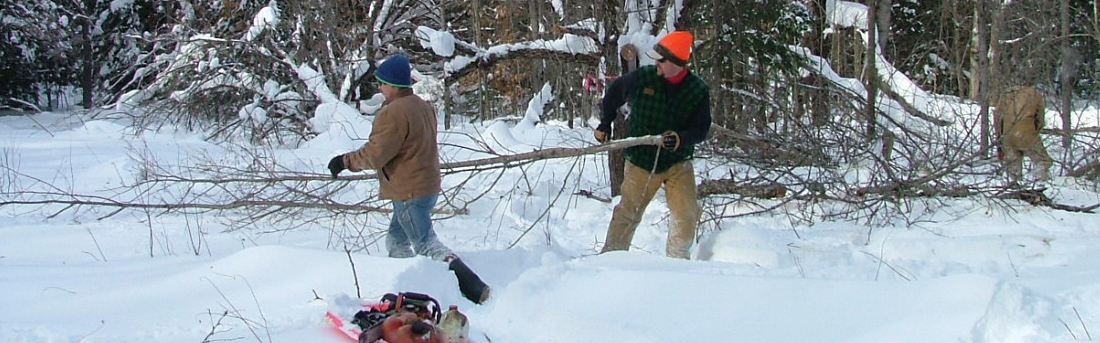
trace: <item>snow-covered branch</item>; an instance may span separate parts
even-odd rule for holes
[[[490,66],[503,61],[521,59],[571,59],[583,63],[598,64],[600,56],[599,44],[591,37],[566,33],[560,38],[553,40],[536,40],[495,45],[488,48],[481,48],[475,44],[456,39],[451,33],[422,26],[417,29],[416,34],[422,47],[429,48],[437,55],[450,58],[444,64],[444,68],[450,77],[460,78],[476,70]]]

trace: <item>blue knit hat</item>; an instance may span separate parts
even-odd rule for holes
[[[388,58],[379,65],[374,75],[378,80],[392,86],[406,88],[412,86],[411,73],[411,67],[408,58],[401,54],[397,54]]]

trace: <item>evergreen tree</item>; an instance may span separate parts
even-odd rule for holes
[[[754,127],[758,129],[765,123],[789,110],[773,107],[777,103],[787,103],[780,94],[770,100],[745,94],[774,94],[773,87],[795,76],[805,64],[802,55],[792,49],[808,31],[813,20],[809,12],[801,3],[783,0],[764,0],[760,1],[703,1],[693,13],[692,20],[697,36],[704,38],[693,57],[692,67],[712,85],[715,123],[730,123],[729,127],[744,130]]]

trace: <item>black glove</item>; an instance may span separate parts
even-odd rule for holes
[[[662,134],[662,138],[661,147],[668,150],[673,151],[677,150],[680,146],[681,141],[679,135],[674,131],[667,131]]]
[[[603,143],[609,141],[611,137],[611,129],[610,124],[605,124],[601,123],[594,131],[594,137],[598,142]]]
[[[481,280],[479,276],[474,272],[463,262],[458,258],[453,256],[449,256],[449,269],[454,272],[458,281],[460,293],[469,300],[477,304],[483,304],[490,296],[491,290],[489,286]]]
[[[346,166],[344,165],[343,158],[344,155],[338,155],[332,158],[328,164],[328,168],[330,171],[335,180],[340,172],[346,169]]]

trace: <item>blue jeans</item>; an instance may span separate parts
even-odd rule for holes
[[[448,256],[453,255],[453,252],[439,241],[432,227],[431,212],[437,201],[438,193],[434,193],[426,196],[404,200],[392,200],[393,212],[386,239],[387,248],[390,257],[403,258],[413,257],[417,254],[423,255],[442,262]]]

